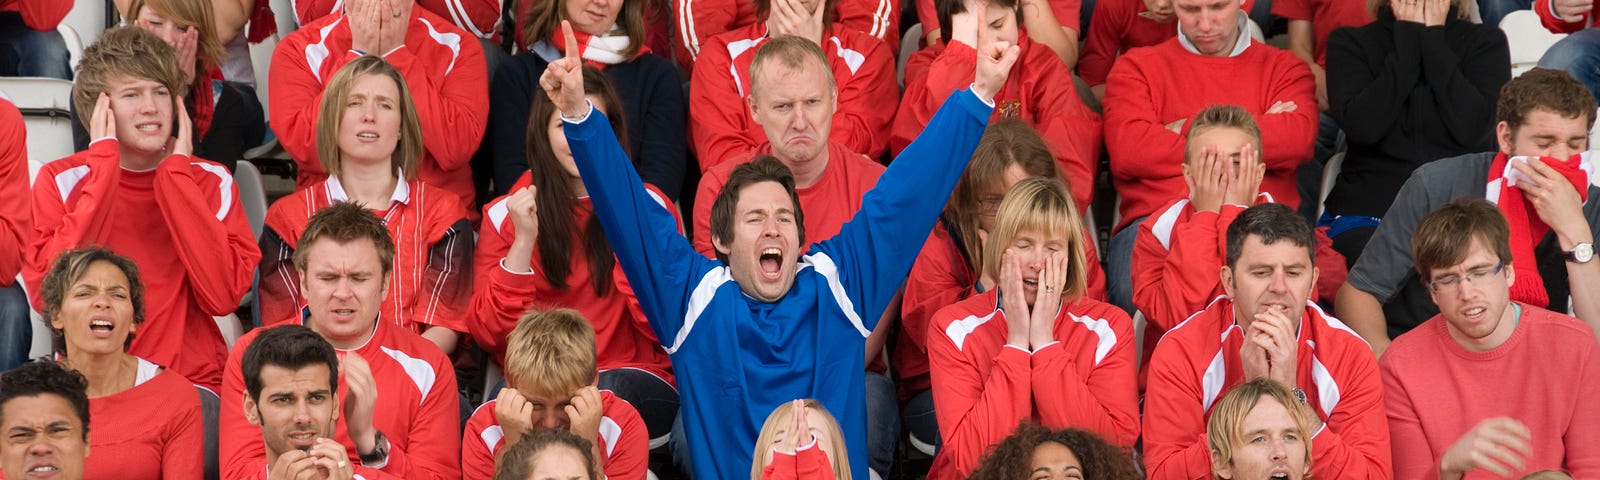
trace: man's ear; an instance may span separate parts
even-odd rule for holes
[[[1224,288],[1225,294],[1230,298],[1235,298],[1233,273],[1230,266],[1224,266],[1220,267],[1219,278]]]
[[[1219,451],[1213,449],[1210,450],[1212,465],[1212,470],[1217,478],[1232,480],[1233,475],[1231,468],[1231,462],[1223,461]]]
[[[1495,128],[1497,141],[1500,151],[1511,155],[1513,131],[1508,122],[1502,121],[1497,123]]]
[[[721,239],[719,235],[713,233],[711,236],[712,243],[715,250],[723,256],[726,257],[731,255],[731,247]]]
[[[258,405],[251,397],[248,392],[240,392],[243,398],[242,405],[242,409],[246,419],[250,424],[260,426],[262,422],[259,413]]]

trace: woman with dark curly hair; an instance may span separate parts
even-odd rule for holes
[[[1076,429],[1051,430],[1037,423],[1028,422],[1020,424],[1015,433],[998,443],[967,480],[1044,480],[1065,479],[1116,480],[1141,478],[1134,469],[1134,462],[1122,449],[1107,442],[1092,432]]]

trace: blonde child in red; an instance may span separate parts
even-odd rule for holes
[[[777,407],[766,419],[757,439],[753,458],[757,459],[752,465],[751,480],[851,480],[851,475],[842,433],[836,419],[818,402],[812,399],[798,399]]]
[[[1000,206],[996,227],[985,246],[986,272],[998,281],[999,288],[944,308],[936,314],[927,335],[934,396],[943,445],[932,465],[930,479],[962,478],[976,467],[983,453],[1010,434],[1023,421],[1036,420],[1051,428],[1081,428],[1100,434],[1119,446],[1130,447],[1139,435],[1135,377],[1135,352],[1132,321],[1119,308],[1082,296],[1087,284],[1081,222],[1064,186],[1057,179],[1029,178],[1013,186]]]
[[[531,431],[549,429],[566,430],[592,443],[596,470],[604,471],[608,479],[641,480],[647,478],[649,437],[643,421],[631,405],[608,391],[597,389],[598,375],[595,354],[595,332],[586,319],[575,310],[562,308],[548,311],[530,310],[523,315],[509,336],[505,364],[507,387],[502,389],[496,398],[481,405],[468,420],[461,447],[463,473],[466,478],[491,478],[500,455]]]

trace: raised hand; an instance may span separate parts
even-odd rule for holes
[[[1037,293],[1030,316],[1029,337],[1030,349],[1036,350],[1054,341],[1054,328],[1056,319],[1059,314],[1069,265],[1069,256],[1063,252],[1052,252],[1045,260],[1045,266],[1040,273],[1037,284],[1041,290]]]
[[[1442,478],[1459,478],[1466,473],[1478,469],[1486,470],[1504,478],[1525,469],[1527,457],[1532,457],[1531,434],[1526,426],[1514,419],[1506,417],[1497,417],[1482,421],[1457,440],[1441,457],[1440,470]]]
[[[505,449],[518,442],[524,434],[533,429],[532,423],[533,405],[517,390],[508,386],[500,391],[496,398],[496,404],[494,410],[494,415],[497,422],[501,427],[505,444],[500,448]]]
[[[538,235],[537,198],[537,187],[531,185],[513,193],[507,200],[506,205],[518,239],[526,238],[531,241],[536,239]]]
[[[374,53],[382,55],[394,50],[404,45],[412,9],[414,5],[414,0],[382,0],[382,7],[379,12],[381,21],[380,34],[380,50]]]
[[[563,20],[561,26],[566,48],[565,56],[550,63],[540,79],[540,85],[564,117],[571,118],[583,115],[588,110],[583,84],[582,60],[578,52],[577,42],[568,21]]]
[[[1448,0],[1421,0],[1423,7],[1423,22],[1425,26],[1442,26],[1446,21],[1452,1]]]
[[[1252,205],[1260,189],[1260,184],[1264,176],[1264,164],[1260,159],[1259,153],[1253,143],[1248,143],[1241,149],[1238,162],[1224,162],[1230,172],[1226,176],[1228,182],[1223,198],[1223,203],[1230,204],[1248,206]]]
[[[1583,201],[1574,186],[1557,171],[1546,163],[1546,157],[1538,157],[1522,162],[1513,162],[1511,167],[1524,174],[1529,181],[1519,181],[1516,186],[1533,207],[1540,220],[1544,221],[1557,235],[1564,245],[1570,245],[1593,241],[1593,235],[1582,209]]]
[[[281,453],[268,469],[267,480],[310,480],[324,478],[317,470],[315,460],[310,453],[296,449]]]
[[[809,12],[805,10],[803,0],[773,0],[771,4],[772,10],[767,23],[773,36],[791,35],[801,37],[821,45],[824,26],[825,2],[819,0],[817,5]]]
[[[97,140],[103,138],[116,136],[117,132],[115,116],[111,106],[111,102],[109,94],[102,92],[96,101],[89,125],[91,140]]]
[[[977,53],[973,92],[983,99],[991,102],[1007,80],[1010,70],[1020,56],[1020,47],[995,38],[995,33],[988,27],[987,10],[987,2],[976,8],[977,32],[977,43],[974,47]]]
[[[813,440],[813,435],[810,430],[807,418],[808,410],[803,400],[797,399],[791,402],[792,416],[786,431],[783,440],[774,445],[773,450],[777,453],[791,455],[798,451],[800,447],[810,444]]]
[[[375,452],[377,430],[373,424],[374,411],[378,398],[378,390],[369,364],[357,354],[349,353],[342,356],[340,369],[345,381],[347,391],[343,407],[348,433],[355,444],[358,452]]]
[[[349,456],[343,445],[335,440],[324,438],[318,438],[309,453],[313,464],[321,477],[330,480],[351,480],[354,475],[354,468],[349,460]]]
[[[1420,24],[1424,23],[1424,8],[1420,0],[1390,0],[1390,6],[1393,11],[1397,21],[1402,21]]]
[[[568,416],[570,432],[589,441],[592,446],[595,470],[602,470],[604,457],[600,449],[599,426],[603,416],[602,401],[599,391],[595,386],[591,385],[578,390],[564,410]]]
[[[389,14],[382,11],[383,0],[346,0],[344,12],[352,37],[351,49],[376,55],[383,55],[381,32],[383,16]]]
[[[1225,160],[1221,158],[1216,147],[1212,145],[1202,146],[1200,158],[1188,162],[1183,166],[1184,178],[1190,193],[1190,201],[1196,210],[1217,213],[1225,200],[1227,182]]]
[[[1008,247],[1003,253],[999,271],[1000,277],[1000,295],[1007,326],[1007,344],[1029,351],[1029,329],[1031,322],[1031,315],[1026,300],[1019,255]]]
[[[1291,388],[1297,387],[1296,362],[1297,349],[1296,332],[1293,323],[1283,312],[1276,309],[1254,314],[1253,320],[1245,333],[1247,342],[1257,345],[1266,353],[1268,365],[1267,377]]]
[[[178,57],[178,64],[184,75],[184,81],[185,85],[193,83],[195,77],[196,55],[198,40],[198,28],[188,28],[173,40],[173,45],[177,51]]]
[[[1568,22],[1577,22],[1585,20],[1587,16],[1594,8],[1593,0],[1553,0],[1553,12],[1562,20]]]
[[[169,150],[173,155],[192,156],[193,146],[193,131],[192,122],[182,99],[175,96],[172,98],[175,105],[175,125],[177,132],[176,138],[169,140]]]

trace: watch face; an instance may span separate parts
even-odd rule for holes
[[[1573,252],[1574,259],[1578,262],[1585,263],[1593,259],[1595,253],[1592,244],[1581,244]]]

